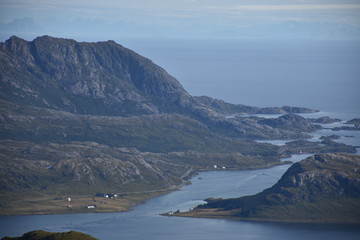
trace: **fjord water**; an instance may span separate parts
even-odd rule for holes
[[[204,219],[169,217],[162,216],[158,214],[178,209],[185,210],[201,203],[203,199],[210,197],[218,197],[227,198],[253,194],[273,185],[290,165],[283,165],[268,169],[260,170],[203,172],[191,180],[193,184],[184,187],[178,191],[149,200],[143,205],[136,207],[133,211],[124,213],[57,215],[31,216],[14,216],[0,217],[0,235],[20,235],[25,232],[36,229],[42,229],[50,231],[64,231],[75,230],[90,234],[104,240],[133,239],[142,240],[155,239],[164,240],[172,239],[176,240],[191,239],[205,240],[214,239],[227,239],[231,240],[240,239],[302,239],[337,239],[357,239],[360,233],[358,226],[350,225],[289,224],[250,222],[215,219]]]
[[[359,41],[298,41],[220,40],[139,40],[115,40],[126,47],[130,48],[151,59],[177,78],[189,93],[196,95],[206,95],[222,99],[232,103],[238,103],[255,106],[281,106],[286,105],[307,107],[321,110],[322,112],[306,116],[315,117],[326,115],[344,120],[360,117],[360,54]],[[75,230],[90,234],[103,240],[128,239],[246,239],[358,239],[360,235],[360,226],[356,225],[288,224],[237,221],[217,219],[204,219],[165,217],[158,214],[178,209],[185,210],[201,203],[204,198],[215,197],[228,198],[254,194],[274,184],[290,165],[283,165],[272,168],[261,170],[203,172],[191,179],[192,185],[185,186],[181,190],[149,200],[143,205],[135,207],[133,211],[124,213],[27,216],[8,216],[0,217],[0,237],[7,235],[16,236],[31,230],[40,229],[51,231],[62,231]],[[343,136],[339,141],[359,146],[359,132],[351,131],[331,132],[331,130],[322,130],[314,134],[316,139],[322,135],[337,134]],[[307,157],[296,155],[291,159],[297,161]]]

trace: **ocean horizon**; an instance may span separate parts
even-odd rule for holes
[[[236,40],[214,39],[119,39],[115,41],[124,46],[131,49],[148,58],[163,68],[180,82],[189,93],[195,96],[208,96],[220,99],[230,103],[261,107],[268,107],[295,106],[312,108],[323,111],[353,113],[360,113],[360,40],[300,40],[296,39],[282,40],[259,40],[240,39]]]

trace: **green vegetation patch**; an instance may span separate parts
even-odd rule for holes
[[[32,231],[24,234],[23,236],[19,237],[5,237],[1,239],[4,240],[97,240],[97,238],[95,238],[89,235],[84,234],[79,232],[73,231],[58,233],[53,233],[40,230],[35,230],[37,231]]]

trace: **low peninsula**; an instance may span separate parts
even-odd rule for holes
[[[168,214],[174,216],[189,217],[212,218],[224,218],[254,221],[289,222],[316,223],[360,223],[360,156],[356,155],[340,154],[322,154],[315,155],[292,165],[275,185],[255,195],[229,199],[207,199],[207,204],[197,206],[196,208],[188,212],[179,212]]]

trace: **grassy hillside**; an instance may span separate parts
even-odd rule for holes
[[[97,240],[97,238],[95,238],[89,235],[74,231],[59,233],[53,233],[40,230],[36,230],[38,231],[32,231],[24,234],[23,236],[19,237],[5,237],[1,239],[3,240]]]

